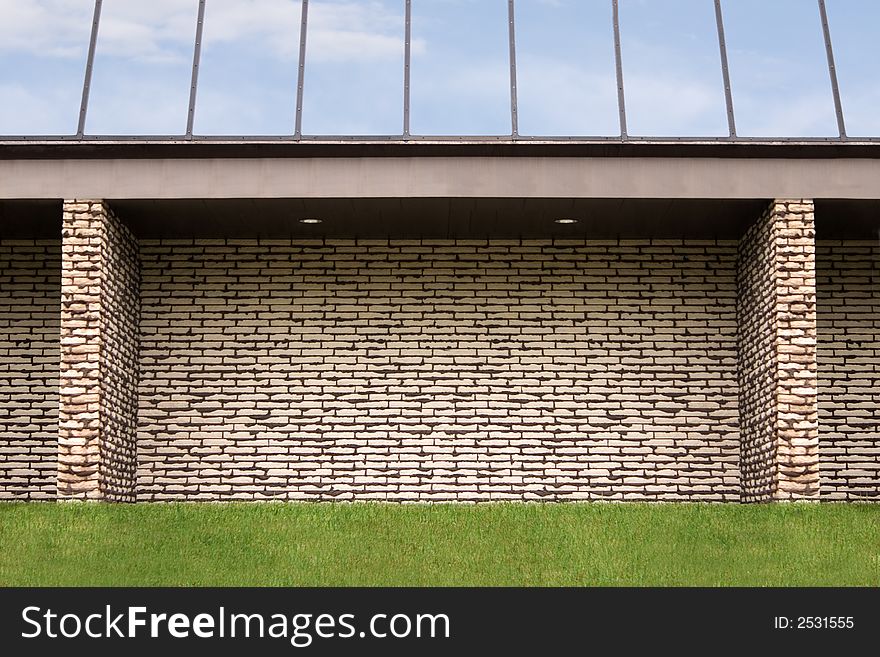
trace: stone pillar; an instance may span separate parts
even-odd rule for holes
[[[818,499],[819,494],[816,294],[814,208],[811,200],[774,200],[760,218],[746,232],[740,243],[738,261],[738,352],[740,403],[742,502],[758,502],[781,500]]]
[[[139,307],[139,259],[137,242],[130,230],[120,222],[104,202],[97,200],[64,201],[62,238],[61,357],[58,475],[58,498],[116,501],[135,501]]]

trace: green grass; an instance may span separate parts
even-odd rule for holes
[[[780,586],[807,585],[880,585],[880,505],[763,505],[509,504],[466,506],[455,505],[301,504],[227,505],[194,504],[148,505],[40,504],[0,504],[0,586],[64,585],[175,585],[194,586],[283,585],[294,586],[531,585],[737,585]]]

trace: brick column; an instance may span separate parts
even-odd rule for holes
[[[86,499],[116,501],[135,501],[139,303],[139,268],[138,245],[131,231],[120,222],[104,202],[93,200],[74,200],[64,202],[62,240],[61,351],[58,477],[58,499]]]
[[[818,499],[819,487],[816,328],[815,239],[813,202],[808,200],[775,200],[740,241],[738,263],[738,351],[740,402],[742,502],[756,502],[779,500]]]

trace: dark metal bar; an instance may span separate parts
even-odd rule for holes
[[[823,31],[828,65],[831,84],[840,138],[846,138],[846,130],[840,95],[832,44],[829,22],[828,21],[825,0],[818,0],[819,9]]]
[[[508,0],[509,55],[510,67],[510,91],[511,113],[512,136],[516,137],[518,134],[518,114],[517,91],[516,53],[515,40],[515,15],[514,0]]]
[[[91,33],[82,93],[81,104],[78,122],[77,137],[81,138],[84,134],[91,82],[100,18],[102,6],[102,0],[96,0],[93,18],[93,23]]]
[[[729,71],[728,59],[722,12],[721,0],[714,0],[717,30],[719,43],[722,72],[730,137],[736,137],[735,117]]]
[[[604,148],[615,145],[621,146],[619,136],[601,136],[527,135],[513,140],[510,135],[481,136],[427,135],[415,135],[404,141],[400,135],[308,135],[298,138],[293,135],[252,135],[193,135],[192,143],[224,144],[245,148],[262,148],[266,143],[309,142],[317,147],[335,149],[341,144],[366,148],[376,148],[378,153],[383,148],[412,142],[445,145],[492,144],[502,149],[510,147],[525,148],[558,146],[565,149],[592,146]],[[629,136],[624,146],[662,149],[676,147],[695,149],[702,153],[712,151],[712,156],[753,157],[760,153],[768,153],[771,158],[774,151],[789,153],[783,157],[807,157],[798,150],[809,146],[817,157],[825,157],[829,153],[856,153],[848,156],[877,158],[880,151],[880,137],[861,137],[842,140],[838,137],[739,137],[735,140],[716,136],[669,136],[665,137]],[[31,148],[35,151],[84,148],[84,153],[97,157],[91,147],[101,148],[134,144],[144,147],[161,147],[183,143],[181,135],[86,135],[80,138],[73,134],[63,135],[0,135],[0,160],[17,158],[9,149],[13,147]],[[612,153],[601,151],[599,156]]]
[[[301,23],[301,28],[299,54],[298,77],[296,107],[295,130],[295,136],[300,137],[302,134],[302,115],[304,84],[305,62],[307,30],[308,16],[308,0],[302,0]]]
[[[206,0],[199,0],[198,14],[195,40],[191,84],[186,133],[187,138],[191,138],[193,133],[194,117],[198,82],[198,78],[203,30]]]
[[[627,131],[623,74],[619,20],[619,5],[618,0],[612,0],[614,42],[616,69],[616,73],[618,93],[619,118],[621,134],[621,138],[627,139]]]
[[[842,141],[839,136],[827,137],[751,137],[737,136],[735,140],[711,135],[703,136],[635,136],[629,135],[626,142],[633,144],[639,143],[654,146],[662,146],[673,143],[694,146],[713,145],[734,148],[754,145],[760,147],[772,148],[775,144],[800,145],[811,144],[840,145],[844,142],[847,147],[857,148],[863,145],[872,149],[873,157],[878,157],[880,137],[849,137]],[[180,142],[184,135],[85,135],[79,138],[76,134],[54,135],[14,134],[0,134],[0,160],[10,158],[2,149],[4,144],[44,145],[55,146],[89,142],[122,144],[131,143],[142,143],[148,145]],[[593,135],[572,136],[551,134],[519,136],[513,141],[510,135],[475,135],[465,136],[429,135],[412,135],[405,141],[513,144],[517,143],[540,142],[546,144],[607,144],[620,142],[620,136]],[[401,135],[335,135],[327,134],[296,137],[292,134],[282,135],[249,134],[245,135],[193,135],[192,142],[223,142],[248,145],[280,141],[312,141],[324,145],[339,142],[350,142],[368,145],[374,143],[403,142]]]
[[[404,64],[404,105],[403,128],[403,135],[407,138],[410,134],[410,82],[411,60],[411,0],[405,0],[405,41]]]

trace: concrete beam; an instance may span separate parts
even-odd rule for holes
[[[261,198],[425,198],[438,197],[513,198],[703,198],[714,199],[797,198],[880,199],[880,159],[860,158],[777,159],[769,158],[625,157],[334,157],[286,158],[0,159],[0,199],[106,198],[111,199]]]

